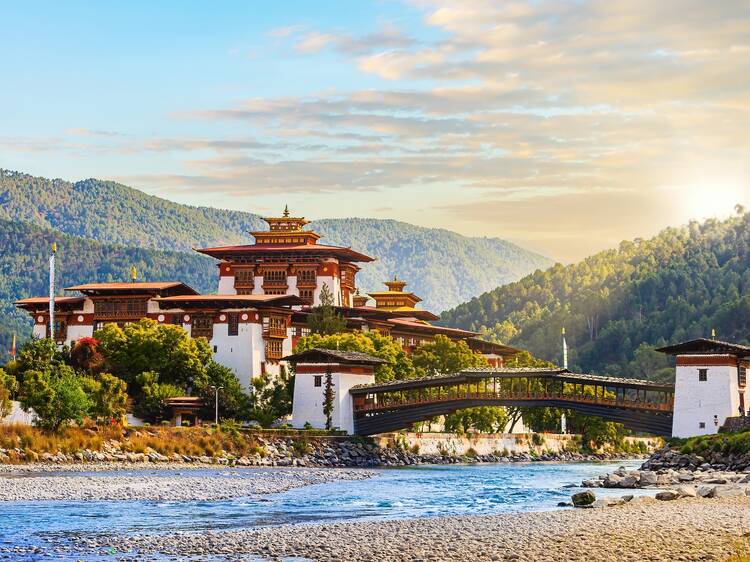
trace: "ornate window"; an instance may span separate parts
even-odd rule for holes
[[[228,336],[238,336],[239,318],[239,314],[235,312],[228,314]]]
[[[282,348],[283,340],[279,339],[267,339],[265,342],[265,356],[266,360],[280,360],[283,355],[283,350]]]
[[[104,300],[94,300],[95,316],[102,318],[141,318],[146,316],[147,312],[147,300],[143,299],[108,299]]]
[[[304,300],[308,304],[312,305],[314,300],[314,289],[300,289],[299,294],[300,298]]]
[[[252,288],[254,285],[254,276],[255,274],[253,269],[237,269],[235,272],[234,284],[235,288]]]
[[[285,269],[270,269],[263,272],[263,282],[264,286],[287,286],[287,273]]]
[[[265,336],[285,338],[287,335],[287,321],[285,316],[272,316],[263,317],[263,333]]]
[[[304,269],[297,272],[297,286],[310,285],[315,286],[317,282],[316,271],[312,269]]]
[[[192,323],[191,336],[194,337],[204,337],[211,339],[213,335],[213,317],[209,315],[197,315],[193,317]]]

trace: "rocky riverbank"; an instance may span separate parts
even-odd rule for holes
[[[258,443],[254,453],[239,456],[225,451],[218,451],[213,455],[162,454],[148,446],[141,452],[128,451],[119,440],[108,440],[103,443],[100,450],[83,449],[72,453],[50,452],[38,453],[29,449],[0,449],[0,472],[17,470],[16,464],[36,464],[54,469],[61,466],[100,466],[110,464],[116,467],[131,465],[215,465],[249,467],[326,467],[349,468],[388,467],[429,464],[537,462],[591,462],[642,458],[641,455],[608,453],[584,454],[571,452],[549,453],[503,453],[480,455],[421,455],[416,452],[402,448],[382,448],[363,440],[341,440],[297,437],[263,438],[257,437],[254,442]],[[15,464],[2,464],[11,461]]]
[[[301,469],[280,469],[216,470],[201,473],[193,468],[179,471],[149,470],[145,469],[134,471],[129,467],[130,473],[117,475],[99,474],[92,476],[78,475],[74,476],[37,474],[32,477],[13,477],[13,472],[0,477],[0,501],[27,501],[50,500],[75,501],[93,500],[208,501],[279,493],[293,488],[341,480],[359,480],[372,477],[374,473],[366,470],[305,468]]]
[[[285,557],[299,557],[319,561],[455,561],[468,562],[494,560],[577,561],[624,561],[725,560],[748,540],[744,537],[750,530],[750,497],[738,497],[708,501],[691,499],[680,502],[662,502],[646,499],[605,510],[575,510],[511,514],[483,517],[449,517],[373,522],[290,525],[241,531],[155,535],[80,537],[74,551],[78,557],[112,548],[123,554],[123,559],[140,559],[152,553],[164,553],[174,561],[189,556],[226,560],[239,560],[255,555],[264,560],[278,560]]]

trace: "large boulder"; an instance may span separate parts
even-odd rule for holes
[[[638,487],[639,477],[632,475],[628,475],[619,480],[617,484],[618,488],[627,488],[629,489]]]
[[[640,474],[640,486],[653,486],[657,484],[658,476],[655,472],[651,471],[642,471]]]
[[[682,497],[697,497],[697,491],[695,487],[691,485],[682,485],[675,488],[675,491]]]
[[[657,500],[664,501],[670,501],[678,499],[682,496],[675,490],[668,490],[657,493],[655,497]]]
[[[579,492],[572,495],[571,498],[574,507],[583,507],[591,505],[596,501],[596,497],[594,493],[590,491],[582,491],[584,492]]]
[[[717,498],[745,496],[745,491],[743,487],[729,485],[725,486],[723,485],[719,485],[714,488],[713,493],[710,497]]]

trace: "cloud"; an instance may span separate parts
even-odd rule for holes
[[[382,193],[385,201],[395,195],[435,201],[429,212],[466,230],[526,240],[550,254],[577,246],[588,251],[684,218],[661,187],[725,181],[730,169],[733,182],[750,182],[750,129],[750,21],[746,1],[660,0],[554,2],[548,1],[414,0],[423,14],[424,30],[402,30],[389,23],[369,33],[295,26],[273,29],[267,34],[314,61],[333,52],[356,73],[365,73],[372,88],[318,92],[299,86],[299,95],[252,97],[219,107],[203,107],[174,116],[184,121],[200,120],[200,129],[215,133],[183,138],[106,138],[103,131],[74,130],[62,150],[79,150],[82,144],[109,151],[167,153],[180,166],[162,173],[129,172],[128,180],[168,192],[239,195],[287,193],[339,194],[341,205],[357,209],[359,193]],[[58,139],[25,141],[19,150],[51,150]]]

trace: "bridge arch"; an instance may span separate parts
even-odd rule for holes
[[[368,435],[407,428],[413,423],[454,412],[459,409],[482,406],[554,407],[567,409],[621,423],[631,430],[666,436],[671,435],[674,386],[639,380],[572,373],[563,369],[474,369],[455,374],[404,381],[357,386],[349,390],[352,397],[355,433]]]

